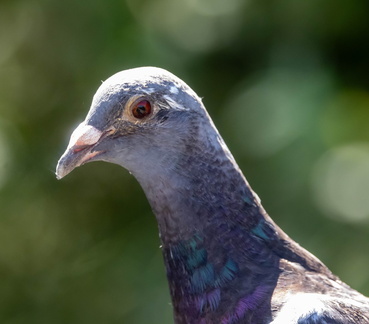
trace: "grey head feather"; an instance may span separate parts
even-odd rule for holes
[[[137,179],[143,188],[156,214],[160,214],[158,199],[166,199],[158,196],[159,193],[168,194],[182,192],[191,187],[194,177],[200,178],[201,172],[200,163],[205,167],[206,163],[223,165],[230,172],[245,180],[234,159],[220,136],[200,99],[192,89],[175,75],[163,69],[152,67],[143,67],[120,72],[112,76],[102,83],[94,96],[90,109],[84,122],[80,125],[78,134],[73,134],[67,150],[58,163],[56,174],[60,178],[71,172],[74,168],[88,162],[100,160],[118,164],[129,170]],[[130,111],[132,103],[146,98],[152,105],[153,113],[145,119],[140,120],[133,118]],[[91,128],[86,133],[93,134],[92,138],[98,138],[95,143],[84,145],[80,142],[77,146],[73,141],[81,135],[87,127]],[[177,204],[182,204],[178,198],[172,197],[171,207],[182,210]],[[207,161],[203,159],[205,153],[215,161]],[[209,177],[216,177],[215,173]],[[205,181],[211,180],[205,177]]]
[[[166,70],[154,67],[142,67],[119,72],[113,75],[103,82],[94,96],[90,110],[86,118],[87,124],[91,124],[100,129],[104,129],[109,123],[114,116],[118,117],[126,101],[131,97],[136,95],[147,96],[157,100],[160,108],[167,109],[181,110],[194,109],[201,109],[198,104],[200,100],[194,91],[190,88],[180,79]],[[170,89],[176,89],[176,91],[170,91]],[[175,100],[172,98],[175,94]]]

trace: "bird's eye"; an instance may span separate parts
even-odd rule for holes
[[[133,116],[136,118],[141,119],[147,116],[151,113],[151,105],[149,101],[147,100],[141,100],[133,106],[132,111]]]

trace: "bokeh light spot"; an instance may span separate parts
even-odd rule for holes
[[[217,4],[215,4],[210,1],[186,0],[188,1],[172,0],[149,1],[139,2],[131,0],[126,1],[132,13],[136,18],[137,22],[141,24],[149,30],[158,32],[166,38],[172,43],[184,50],[190,52],[206,52],[229,43],[241,26],[240,10],[238,10],[243,3],[238,0],[233,0],[225,2],[220,5],[221,1],[216,0]],[[142,19],[144,15],[146,19]]]
[[[369,143],[352,143],[352,144],[332,149],[325,153],[315,165],[312,179],[313,191],[317,205],[325,214],[331,217],[352,222],[368,221],[369,217]]]
[[[21,6],[14,3],[7,8],[7,10],[0,10],[0,49],[1,47],[0,56],[0,65],[9,58],[10,58],[30,32],[32,23],[38,20],[39,8],[33,1],[28,3],[22,3]],[[11,24],[12,28],[5,28]]]
[[[204,15],[217,16],[228,14],[231,14],[237,11],[241,7],[242,1],[238,0],[231,0],[227,1],[219,0],[187,0],[188,4],[197,12]]]
[[[314,115],[314,111],[320,104],[320,93],[328,92],[329,86],[329,81],[325,73],[315,71],[299,73],[286,69],[271,69],[255,81],[252,87],[241,87],[241,91],[237,92],[224,110],[224,119],[231,125],[230,129],[235,131],[232,137],[238,141],[238,145],[247,155],[260,156],[268,156],[277,152],[291,143],[309,129],[309,124]]]

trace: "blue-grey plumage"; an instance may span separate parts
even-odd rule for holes
[[[339,280],[323,263],[292,240],[272,221],[261,205],[257,195],[253,192],[210,118],[199,97],[182,80],[161,68],[143,67],[120,72],[112,76],[102,84],[95,95],[88,115],[72,134],[68,148],[57,164],[56,176],[61,179],[75,168],[87,162],[100,160],[118,164],[130,171],[140,183],[151,205],[158,222],[164,258],[174,310],[174,317],[177,324],[208,324],[212,323],[231,324],[247,323],[260,324],[316,324],[331,323],[342,324],[369,323],[369,300]]]

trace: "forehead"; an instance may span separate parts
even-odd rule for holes
[[[153,100],[164,101],[172,108],[179,107],[183,109],[192,109],[199,105],[199,99],[192,89],[187,86],[184,82],[172,74],[164,70],[156,68],[138,68],[120,72],[112,76],[102,83],[94,96],[91,108],[86,118],[87,123],[101,130],[109,123],[109,121],[120,114],[128,99],[134,96],[140,95],[149,97]]]
[[[156,93],[159,94],[183,94],[195,95],[195,93],[188,87],[186,83],[168,71],[159,68],[149,67],[142,67],[144,68],[139,68],[122,71],[115,74],[109,78],[101,85],[96,94],[97,96],[106,92],[107,91],[118,92],[125,92],[133,94],[143,93],[150,94]]]

